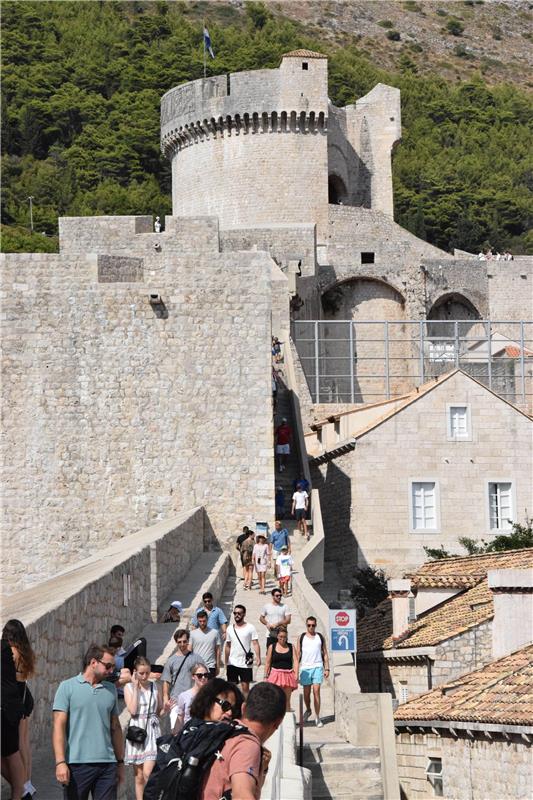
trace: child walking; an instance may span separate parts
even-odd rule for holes
[[[278,557],[276,563],[278,574],[278,580],[280,589],[284,597],[291,594],[291,578],[294,562],[292,556],[288,553],[288,549],[287,545],[283,545],[281,549],[281,553]]]

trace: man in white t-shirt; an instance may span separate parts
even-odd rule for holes
[[[282,593],[280,589],[276,587],[271,592],[272,598],[272,602],[266,604],[263,608],[260,618],[260,622],[267,627],[268,631],[266,646],[267,650],[270,644],[274,645],[277,641],[277,633],[280,626],[287,627],[291,621],[291,613],[288,606],[281,603]]]
[[[252,647],[255,654],[255,662],[258,667],[261,663],[260,650],[257,629],[250,623],[245,622],[246,608],[242,605],[236,605],[233,611],[234,623],[227,626],[224,653],[224,657],[227,673],[227,680],[234,683],[239,683],[243,693],[246,698],[249,692],[250,683],[253,679],[253,662],[247,664],[247,655],[252,653]],[[251,661],[250,655],[248,661]]]
[[[301,484],[298,484],[297,488],[292,497],[292,506],[291,513],[296,518],[300,532],[300,533],[308,538],[307,527],[307,520],[306,520],[308,505],[308,493],[304,490],[302,488]]]
[[[306,709],[304,713],[304,722],[308,721],[311,715],[311,687],[313,692],[314,708],[316,717],[314,722],[318,728],[324,726],[320,717],[320,688],[325,676],[329,678],[329,658],[326,643],[324,637],[316,631],[317,621],[314,616],[309,616],[306,620],[306,632],[300,636],[297,645],[298,650],[299,676],[300,683],[303,687],[304,701]]]

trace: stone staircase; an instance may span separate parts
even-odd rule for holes
[[[282,486],[285,496],[285,512],[283,518],[286,520],[291,519],[290,514],[292,495],[294,491],[293,484],[296,478],[300,476],[300,466],[296,451],[294,439],[291,448],[291,453],[286,463],[286,469],[280,474],[276,458],[276,470],[275,481],[276,487]],[[281,422],[282,418],[286,418],[294,433],[295,427],[292,417],[292,410],[290,402],[290,393],[285,383],[285,375],[283,364],[279,362],[275,367],[278,377],[277,407],[274,416],[274,427],[277,427]]]
[[[356,747],[348,743],[328,741],[321,743],[309,743],[304,746],[303,766],[312,772],[312,800],[374,800],[383,800],[381,771],[378,748]]]

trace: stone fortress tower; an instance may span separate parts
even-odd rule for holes
[[[2,397],[4,414],[2,522],[4,537],[2,576],[9,593],[62,571],[117,539],[196,506],[205,506],[213,531],[206,544],[223,543],[245,523],[274,518],[274,476],[270,342],[272,332],[288,342],[290,320],[401,320],[497,318],[517,321],[531,317],[527,287],[531,277],[531,259],[489,265],[446,253],[413,236],[394,222],[390,151],[401,135],[399,90],[379,85],[352,106],[336,109],[327,98],[327,59],[319,53],[298,50],[283,57],[280,68],[198,80],[173,89],[162,97],[161,144],[172,163],[173,216],[166,219],[164,232],[154,233],[151,216],[61,218],[59,254],[12,254],[2,257],[3,325]]]
[[[223,228],[269,224],[316,223],[319,236],[326,236],[329,201],[371,208],[393,216],[391,148],[401,135],[399,90],[380,84],[353,106],[338,110],[328,99],[327,58],[320,54],[305,49],[285,54],[278,69],[267,69],[201,79],[172,89],[163,96],[161,106],[161,147],[172,163],[173,216],[217,215]]]

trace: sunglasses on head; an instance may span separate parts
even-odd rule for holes
[[[209,673],[205,672],[198,672],[193,676],[201,679],[208,679],[209,677]]]
[[[233,706],[231,702],[225,699],[222,699],[217,697],[216,699],[215,697],[215,702],[220,706],[223,712],[227,712],[233,709]]]

